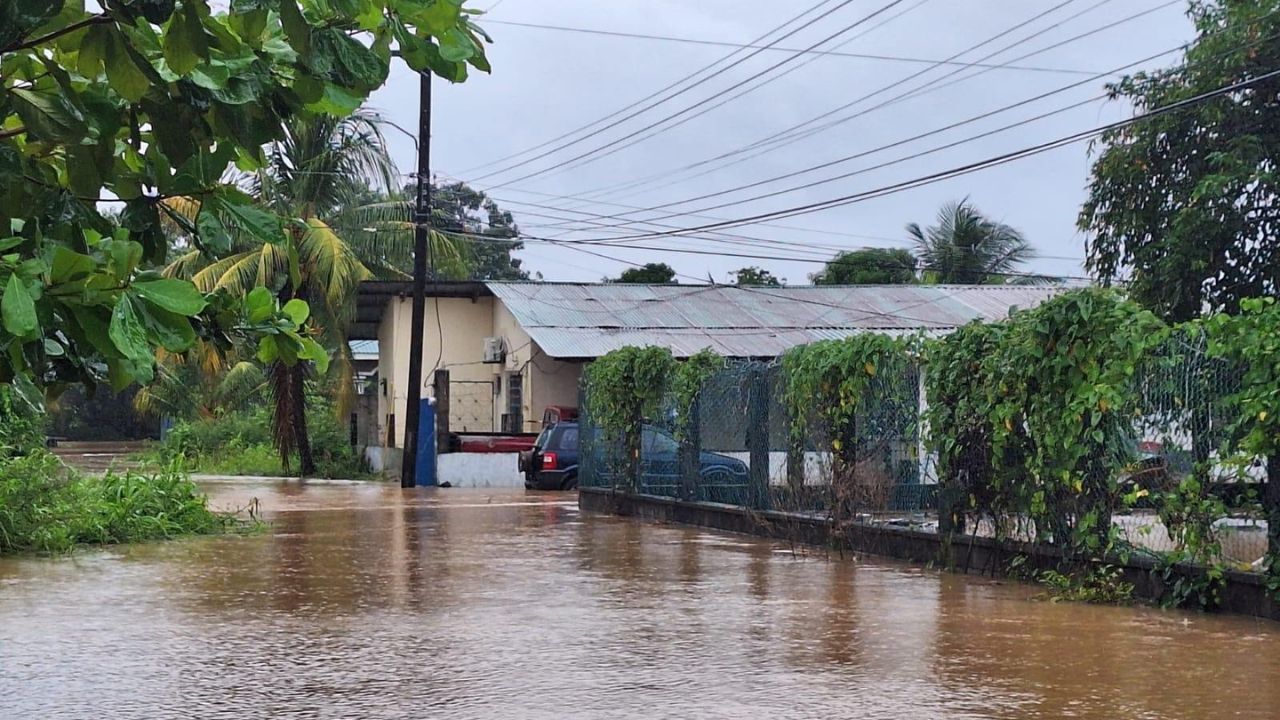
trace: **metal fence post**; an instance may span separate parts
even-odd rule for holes
[[[760,367],[754,367],[749,375],[748,394],[748,417],[746,441],[749,453],[749,472],[751,497],[755,499],[754,505],[758,509],[767,509],[769,505],[769,435],[768,431],[769,419],[769,375]]]
[[[679,463],[681,478],[680,498],[684,500],[696,500],[697,485],[700,475],[700,463],[701,449],[700,406],[700,393],[692,399],[687,418],[682,418],[677,421],[683,423],[684,433],[679,449]]]
[[[435,402],[435,424],[436,432],[435,443],[438,454],[444,454],[449,452],[448,440],[450,432],[450,372],[446,369],[435,370],[433,379]]]

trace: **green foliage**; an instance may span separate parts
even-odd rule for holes
[[[898,248],[889,249],[868,248],[859,250],[842,252],[826,264],[823,270],[810,276],[811,281],[816,285],[908,284],[916,283],[916,259],[909,250]]]
[[[1077,223],[1087,234],[1087,268],[1104,283],[1123,279],[1132,297],[1171,322],[1183,322],[1213,311],[1236,312],[1242,299],[1274,293],[1280,273],[1280,217],[1270,210],[1279,187],[1273,159],[1280,153],[1280,137],[1273,131],[1280,121],[1276,79],[1104,134],[1092,172],[1089,195]],[[1178,67],[1128,76],[1110,87],[1113,96],[1138,113],[1160,108],[1273,71],[1280,63],[1280,44],[1273,39],[1280,30],[1280,3],[1274,0],[1193,1],[1189,10],[1198,32]]]
[[[23,551],[62,553],[82,544],[110,544],[221,532],[233,522],[231,518],[209,511],[205,498],[180,470],[172,467],[154,474],[110,473],[102,477],[82,477],[63,467],[54,455],[41,451],[20,457],[0,460],[0,553]]]
[[[1064,573],[1054,570],[1042,571],[1035,575],[1036,580],[1047,587],[1049,599],[1054,602],[1062,601],[1117,605],[1127,604],[1133,601],[1134,584],[1123,580],[1121,569],[1108,565],[1092,565]]]
[[[671,385],[671,391],[675,398],[676,420],[676,438],[682,438],[687,434],[690,422],[696,422],[693,411],[696,400],[705,382],[717,372],[725,368],[725,359],[713,350],[704,349],[675,365]]]
[[[0,460],[18,455],[27,455],[45,447],[45,429],[43,417],[26,403],[16,398],[15,393],[10,387],[0,386]]]
[[[732,275],[735,284],[740,286],[781,287],[786,280],[780,280],[769,271],[755,266],[750,266],[735,271]]]
[[[947,203],[940,209],[936,225],[925,228],[911,222],[906,229],[915,245],[924,280],[934,283],[973,284],[1002,284],[1027,261],[1034,258],[1034,251],[1019,231],[1007,225],[989,219],[967,201]]]
[[[1268,554],[1264,562],[1273,594],[1280,598],[1280,307],[1273,298],[1241,300],[1241,313],[1233,316],[1219,315],[1207,320],[1210,353],[1234,361],[1245,369],[1239,392],[1231,399],[1234,416],[1230,423],[1230,436],[1239,462],[1246,463],[1257,457],[1266,458],[1268,478],[1262,497],[1262,508],[1268,523]]]
[[[1201,480],[1193,475],[1185,478],[1174,488],[1158,493],[1154,500],[1161,522],[1174,542],[1174,549],[1159,556],[1156,572],[1167,590],[1161,601],[1165,607],[1194,607],[1202,609],[1215,609],[1220,601],[1220,590],[1225,584],[1224,572],[1227,564],[1223,556],[1221,539],[1213,523],[1229,515],[1228,509],[1222,500],[1205,492]],[[1187,572],[1186,565],[1196,566]]]
[[[1032,521],[1038,539],[1056,544],[1068,552],[1098,557],[1113,548],[1112,514],[1127,503],[1119,472],[1133,462],[1133,421],[1139,403],[1133,377],[1142,360],[1167,337],[1168,328],[1150,313],[1110,291],[1082,290],[1058,296],[994,329],[975,324],[933,344],[929,351],[930,443],[939,455],[943,481],[967,494],[969,509],[978,516],[1023,515]]]
[[[178,422],[168,433],[158,449],[143,459],[162,465],[179,458],[189,470],[205,474],[228,475],[285,476],[293,474],[287,470],[273,444],[272,415],[270,408],[261,405],[251,409],[221,413],[216,416]],[[331,401],[313,397],[306,417],[316,465],[315,475],[320,477],[352,479],[367,477],[369,471],[350,445],[347,429],[336,418]],[[292,461],[289,467],[298,467]]]
[[[617,440],[630,433],[637,433],[640,422],[659,413],[677,363],[666,348],[650,346],[644,347],[627,346],[610,352],[589,364],[585,371],[589,402],[588,410],[592,419],[604,432],[606,437]]]
[[[269,243],[282,240],[286,221],[258,207],[225,178],[230,165],[252,170],[267,162],[262,147],[285,136],[285,121],[295,115],[348,114],[387,77],[393,42],[412,69],[431,71],[455,82],[465,79],[468,66],[488,71],[478,29],[460,0],[407,0],[393,4],[364,0],[299,5],[295,0],[232,2],[228,11],[212,12],[209,0],[106,3],[103,11],[87,11],[82,2],[17,0],[4,5],[0,44],[0,288],[0,383],[12,383],[25,402],[38,403],[40,386],[108,382],[116,388],[152,379],[155,348],[182,353],[198,341],[229,341],[228,333],[245,333],[243,310],[229,298],[196,292],[190,283],[160,279],[145,269],[163,262],[168,245],[162,221],[175,224],[208,256],[225,256],[237,231]],[[175,201],[199,202],[193,219],[173,211]],[[105,216],[104,200],[121,202],[118,225]],[[277,318],[261,318],[248,324],[271,326]]]
[[[872,380],[880,373],[905,375],[911,362],[912,341],[877,333],[861,333],[842,340],[830,340],[792,348],[782,358],[784,381],[783,401],[791,419],[792,442],[802,443],[808,431],[808,420],[815,414],[826,423],[836,453],[853,451],[850,440],[856,437],[855,424],[858,409]]]
[[[641,267],[630,268],[622,272],[618,278],[610,280],[606,279],[607,282],[634,284],[676,284],[676,271],[666,263],[648,263]]]
[[[1239,361],[1245,371],[1239,395],[1234,399],[1238,414],[1232,425],[1233,433],[1242,451],[1248,454],[1266,457],[1280,453],[1280,305],[1272,298],[1242,300],[1242,313],[1233,316],[1219,315],[1208,320],[1210,352],[1217,356]]]

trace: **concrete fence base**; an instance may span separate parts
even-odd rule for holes
[[[852,523],[838,527],[827,517],[775,511],[757,511],[733,505],[684,501],[665,497],[619,493],[603,488],[582,488],[579,492],[579,506],[583,511],[634,517],[639,519],[691,525],[812,545],[836,547],[862,553],[945,567],[960,572],[1004,574],[1012,558],[1022,556],[1025,568],[1038,569],[1060,568],[1062,557],[1058,550],[1042,545],[966,535],[956,537],[948,544],[940,534],[890,526]],[[1280,620],[1280,605],[1268,595],[1265,578],[1261,574],[1227,571],[1220,595],[1220,611]],[[1123,580],[1133,584],[1136,598],[1157,603],[1170,592],[1169,583],[1180,577],[1203,576],[1205,568],[1182,564],[1174,567],[1172,577],[1166,581],[1150,557],[1131,555],[1126,558],[1108,558],[1106,563],[1120,570]]]

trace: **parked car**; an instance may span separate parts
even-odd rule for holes
[[[525,472],[525,489],[558,490],[576,489],[579,463],[579,430],[576,422],[560,422],[547,427],[541,433],[530,451],[521,454],[518,467]]]
[[[569,490],[577,487],[580,460],[579,445],[579,425],[575,422],[561,422],[545,429],[527,455],[522,456],[520,464],[526,475],[526,489]],[[679,442],[667,432],[646,424],[642,429],[640,467],[642,491],[674,496],[681,483]],[[745,487],[748,479],[747,464],[726,455],[703,451],[699,457],[700,471],[704,484],[728,488]]]

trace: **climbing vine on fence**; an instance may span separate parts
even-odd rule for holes
[[[611,438],[619,438],[638,421],[658,415],[669,398],[674,400],[677,435],[684,436],[691,421],[694,402],[704,383],[725,365],[724,357],[707,348],[682,361],[677,361],[667,349],[653,346],[639,347],[629,346],[611,352],[594,361],[587,369],[588,408],[594,422]]]
[[[691,423],[697,422],[694,412],[695,401],[707,380],[726,366],[724,358],[710,349],[704,349],[676,365],[670,391],[674,395],[676,414],[676,436],[682,440],[687,437]]]
[[[1137,411],[1133,377],[1140,363],[1164,338],[1168,329],[1153,315],[1109,290],[1083,290],[1055,297],[1032,310],[1019,313],[997,330],[972,326],[932,346],[929,386],[935,395],[930,412],[931,445],[938,451],[945,481],[962,482],[971,510],[997,518],[1016,514],[1030,519],[1036,538],[1056,544],[1069,554],[1082,553],[1097,557],[1112,547],[1115,531],[1110,520],[1113,512],[1127,503],[1119,477],[1134,454],[1133,417]],[[989,453],[973,453],[973,444],[989,440]]]
[[[661,410],[675,364],[672,354],[665,348],[649,346],[643,347],[628,346],[610,352],[594,361],[585,370],[589,414],[608,440],[620,439],[646,418],[656,415]]]
[[[1232,399],[1233,417],[1230,424],[1230,437],[1236,447],[1235,455],[1240,463],[1251,463],[1257,458],[1266,458],[1268,476],[1262,499],[1262,507],[1268,522],[1268,553],[1263,563],[1272,593],[1280,596],[1280,305],[1272,298],[1243,300],[1241,314],[1234,316],[1219,315],[1207,322],[1211,355],[1238,361],[1244,370],[1238,393]]]
[[[1024,485],[1018,481],[1020,470],[1009,474],[1008,469],[1023,464],[1018,459],[1025,450],[1025,428],[1022,422],[1010,422],[1004,444],[1005,457],[998,468],[992,456],[995,406],[1001,395],[992,390],[999,387],[999,348],[1007,333],[1007,324],[974,321],[927,345],[925,383],[929,403],[926,415],[930,447],[937,455],[937,471],[945,491],[940,498],[940,522],[943,533],[964,532],[966,515],[991,518],[997,538],[1009,535],[1008,520],[1018,508],[1027,505],[1028,498],[1018,496]]]
[[[793,443],[803,443],[809,430],[808,420],[815,415],[825,423],[832,441],[832,449],[840,453],[846,440],[853,432],[858,410],[870,385],[878,375],[905,374],[911,362],[909,353],[914,341],[877,333],[863,333],[839,340],[823,341],[793,348],[782,357],[784,382],[783,401],[789,415]]]
[[[967,531],[1052,545],[1061,551],[1067,573],[1087,584],[1099,576],[1088,568],[1132,551],[1153,552],[1169,604],[1214,605],[1234,559],[1224,553],[1222,518],[1256,510],[1258,497],[1269,522],[1269,546],[1263,566],[1280,593],[1280,304],[1273,300],[1246,301],[1239,316],[1220,316],[1172,327],[1114,290],[1092,288],[1063,293],[998,323],[973,322],[944,337],[928,341],[870,333],[793,348],[781,361],[782,401],[790,422],[789,478],[804,450],[831,451],[830,493],[816,504],[855,520],[864,507],[859,481],[870,494],[879,459],[899,463],[914,447],[917,364],[924,362],[927,407],[924,437],[938,460],[941,533],[948,537]],[[726,364],[723,358],[705,351],[680,364],[665,349],[630,347],[603,356],[587,369],[588,411],[608,441],[621,445],[635,477],[641,424],[673,410],[677,437],[685,439],[698,394]],[[1160,522],[1117,523],[1114,514],[1153,509]],[[1165,548],[1141,540],[1154,531]],[[1256,482],[1264,460],[1268,482]],[[826,448],[815,447],[815,437],[829,441]]]

